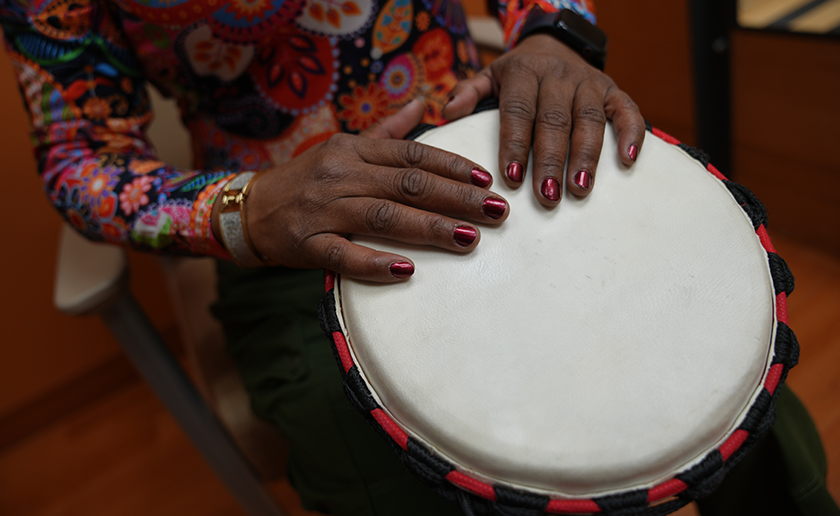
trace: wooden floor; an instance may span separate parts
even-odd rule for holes
[[[133,382],[55,422],[50,426],[0,451],[0,514],[11,516],[115,516],[180,516],[187,515],[232,516],[243,514],[145,384]],[[790,320],[802,346],[801,364],[790,375],[789,381],[811,410],[826,445],[829,463],[829,486],[835,497],[840,496],[840,352],[840,260],[777,236],[773,239],[779,253],[786,258],[796,276],[796,290],[790,300]],[[280,482],[272,487],[290,515],[304,515],[287,484]],[[690,507],[678,513],[683,516],[697,513]]]

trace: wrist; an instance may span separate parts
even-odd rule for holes
[[[560,41],[577,53],[591,65],[603,71],[606,57],[607,39],[606,34],[573,10],[563,9],[554,13],[546,13],[537,5],[529,13],[519,33],[517,44],[521,43],[525,39],[536,34],[546,34]]]
[[[256,182],[263,172],[243,172],[230,179],[219,194],[213,207],[212,222],[212,229],[232,257],[240,266],[252,268],[269,265],[270,260],[256,249],[250,236],[247,215],[246,202]]]

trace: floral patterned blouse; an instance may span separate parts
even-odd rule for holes
[[[479,65],[476,47],[469,37],[460,0],[0,0],[0,20],[7,50],[15,69],[31,120],[33,142],[47,195],[66,220],[90,238],[179,254],[227,256],[225,249],[213,238],[209,216],[217,194],[234,173],[280,165],[337,132],[359,132],[419,95],[427,101],[426,123],[438,123],[449,92],[459,80],[471,76]],[[176,97],[184,123],[191,133],[195,169],[182,170],[159,161],[143,133],[152,116],[145,88],[147,79],[165,95]],[[515,41],[522,21],[536,4],[547,12],[566,6],[595,21],[591,0],[499,0],[498,11],[508,45]]]

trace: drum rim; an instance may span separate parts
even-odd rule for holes
[[[328,270],[325,285],[326,292],[321,308],[322,325],[331,343],[351,401],[392,446],[404,462],[429,471],[449,469],[442,477],[445,481],[430,479],[440,493],[449,498],[462,499],[466,496],[478,506],[487,501],[509,505],[523,509],[536,509],[551,513],[589,513],[633,507],[640,508],[647,507],[659,513],[667,507],[669,512],[714,489],[723,476],[772,425],[775,415],[773,407],[789,369],[794,366],[798,358],[798,345],[795,336],[787,325],[787,297],[793,289],[793,280],[787,265],[776,253],[766,230],[766,214],[763,206],[748,189],[729,180],[714,167],[702,151],[686,145],[646,123],[648,132],[667,143],[676,146],[721,182],[750,219],[761,244],[768,255],[768,265],[775,294],[774,326],[763,376],[750,398],[751,402],[716,446],[705,455],[689,462],[670,479],[646,488],[631,487],[601,495],[582,497],[548,495],[543,491],[520,486],[515,488],[490,484],[479,474],[473,475],[432,451],[422,442],[409,435],[377,401],[360,371],[347,341],[336,285],[341,279]],[[412,134],[414,138],[435,126],[426,126]],[[485,104],[482,110],[493,109],[493,104]]]

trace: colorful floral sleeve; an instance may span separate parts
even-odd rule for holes
[[[41,175],[48,197],[68,222],[91,239],[128,244],[137,248],[180,254],[227,256],[224,248],[214,239],[210,224],[211,208],[217,194],[230,177],[231,172],[207,172],[177,169],[158,160],[143,132],[152,117],[142,72],[106,7],[94,0],[0,0],[0,15],[5,45],[16,72],[31,120],[33,141]]]
[[[572,9],[592,23],[595,24],[595,9],[593,0],[498,0],[497,4],[498,15],[501,21],[504,33],[504,38],[507,50],[511,48],[516,44],[520,30],[532,9],[538,7],[547,13],[557,11],[561,9]]]

